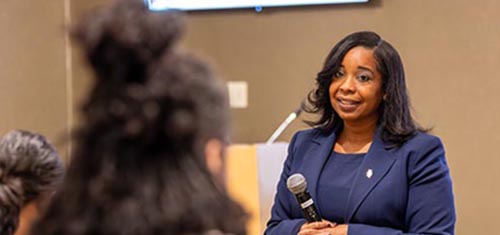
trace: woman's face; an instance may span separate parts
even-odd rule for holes
[[[373,55],[373,50],[361,46],[357,46],[348,51],[342,61],[340,68],[335,72],[329,87],[330,99],[333,108],[339,115],[345,124],[353,124],[376,123],[378,119],[378,108],[383,98],[382,85],[382,80],[381,75],[377,68],[377,63]]]

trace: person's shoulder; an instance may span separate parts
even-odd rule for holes
[[[417,132],[414,137],[407,141],[404,148],[403,152],[403,156],[407,157],[402,159],[408,159],[408,168],[409,174],[411,179],[419,175],[421,176],[426,174],[431,171],[438,169],[443,169],[447,168],[446,158],[445,153],[446,152],[440,138],[434,135],[427,133],[421,132]]]
[[[315,136],[323,134],[319,128],[308,128],[310,129],[305,129],[297,131],[296,134],[296,135],[311,136]]]
[[[321,140],[326,135],[320,129],[316,128],[306,129],[297,131],[294,135],[290,142],[288,151],[290,155],[296,156],[293,159],[301,159],[304,157],[311,147],[318,145],[321,141]]]
[[[318,128],[310,128],[308,129],[300,130],[295,133],[293,139],[299,140],[302,141],[308,139],[313,139],[321,137],[325,135],[325,133]]]
[[[441,139],[439,137],[432,134],[423,132],[421,131],[417,131],[415,135],[409,140],[408,141],[409,143],[418,144],[439,144],[441,143]]]
[[[438,148],[443,148],[443,145],[441,139],[437,136],[427,133],[421,131],[417,131],[413,137],[405,142],[402,147],[404,149],[411,151],[415,151],[420,152]]]

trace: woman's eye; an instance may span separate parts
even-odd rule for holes
[[[359,78],[359,80],[365,82],[365,81],[369,81],[370,79],[371,78],[367,75],[361,75],[357,78]]]
[[[338,72],[335,72],[334,76],[335,78],[339,78],[345,75],[344,74],[344,73],[340,71],[336,71]]]

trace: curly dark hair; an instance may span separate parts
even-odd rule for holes
[[[317,75],[316,80],[317,87],[310,92],[307,98],[307,102],[302,105],[303,110],[310,113],[320,113],[319,120],[305,122],[312,126],[316,126],[321,130],[325,132],[330,132],[343,127],[343,122],[340,117],[332,107],[329,95],[329,87],[335,73],[340,67],[343,59],[349,50],[355,47],[360,46],[373,50],[375,59],[377,63],[377,68],[380,72],[382,77],[382,90],[384,95],[384,99],[379,108],[380,117],[378,121],[378,125],[381,137],[386,142],[399,146],[409,139],[418,131],[428,131],[421,128],[414,120],[411,113],[411,107],[406,86],[404,69],[401,58],[395,48],[374,32],[364,31],[353,33],[347,36],[337,43],[330,52],[326,59],[322,69]]]
[[[181,234],[201,234],[216,231],[238,235],[246,233],[245,223],[248,217],[241,207],[230,198],[225,190],[210,172],[205,162],[204,149],[209,140],[216,139],[226,144],[228,136],[229,108],[224,87],[204,62],[174,46],[183,28],[183,17],[177,12],[150,12],[141,0],[123,0],[94,10],[76,26],[72,32],[73,39],[80,45],[95,74],[96,80],[87,100],[82,106],[83,124],[76,133],[76,146],[65,182],[45,214],[33,230],[38,234],[94,235]]]
[[[42,135],[27,131],[21,130],[13,130],[5,135],[0,141],[0,234],[5,235],[9,235],[14,234],[18,226],[19,216],[22,207],[31,202],[37,199],[41,194],[53,192],[62,180],[64,175],[64,165],[59,155],[55,149]]]

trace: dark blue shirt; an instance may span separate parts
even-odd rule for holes
[[[325,165],[319,180],[317,188],[317,192],[318,198],[315,199],[321,209],[320,213],[323,219],[338,223],[344,223],[345,216],[348,197],[358,170],[366,153],[349,154],[339,153],[332,151]]]

